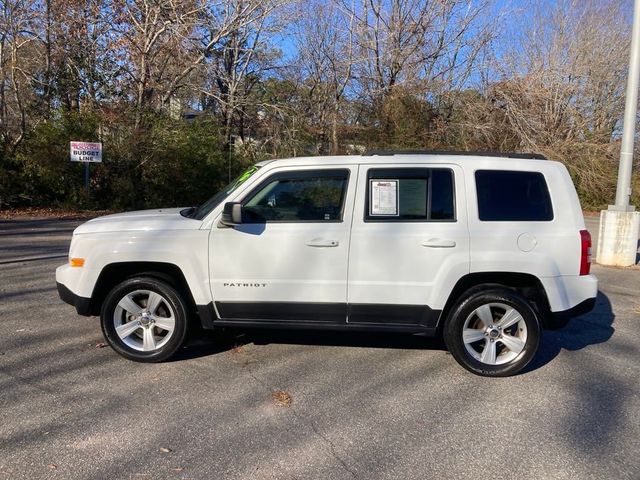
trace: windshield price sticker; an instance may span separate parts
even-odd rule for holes
[[[398,216],[398,180],[371,180],[370,188],[371,194],[371,198],[370,215]]]

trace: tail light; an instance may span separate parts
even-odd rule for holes
[[[590,233],[586,230],[580,230],[581,242],[581,250],[580,271],[580,275],[587,275],[590,273],[591,259],[591,248],[592,244],[591,237]]]

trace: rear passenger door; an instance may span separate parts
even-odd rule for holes
[[[462,171],[457,165],[423,165],[362,165],[359,172],[357,196],[352,226],[348,281],[348,324],[385,324],[434,327],[448,295],[458,278],[469,272],[469,234],[467,225],[466,202]]]

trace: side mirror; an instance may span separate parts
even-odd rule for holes
[[[224,206],[223,212],[221,218],[221,223],[228,226],[232,226],[242,224],[242,204],[237,202],[227,202]]]

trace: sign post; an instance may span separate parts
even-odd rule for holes
[[[89,188],[90,170],[89,163],[91,162],[85,162],[84,165],[84,178],[85,190],[88,198],[89,194]]]
[[[79,162],[84,163],[84,180],[87,197],[89,196],[89,184],[90,172],[89,168],[90,163],[102,163],[102,143],[90,142],[86,142],[70,141],[70,160],[73,162]]]

